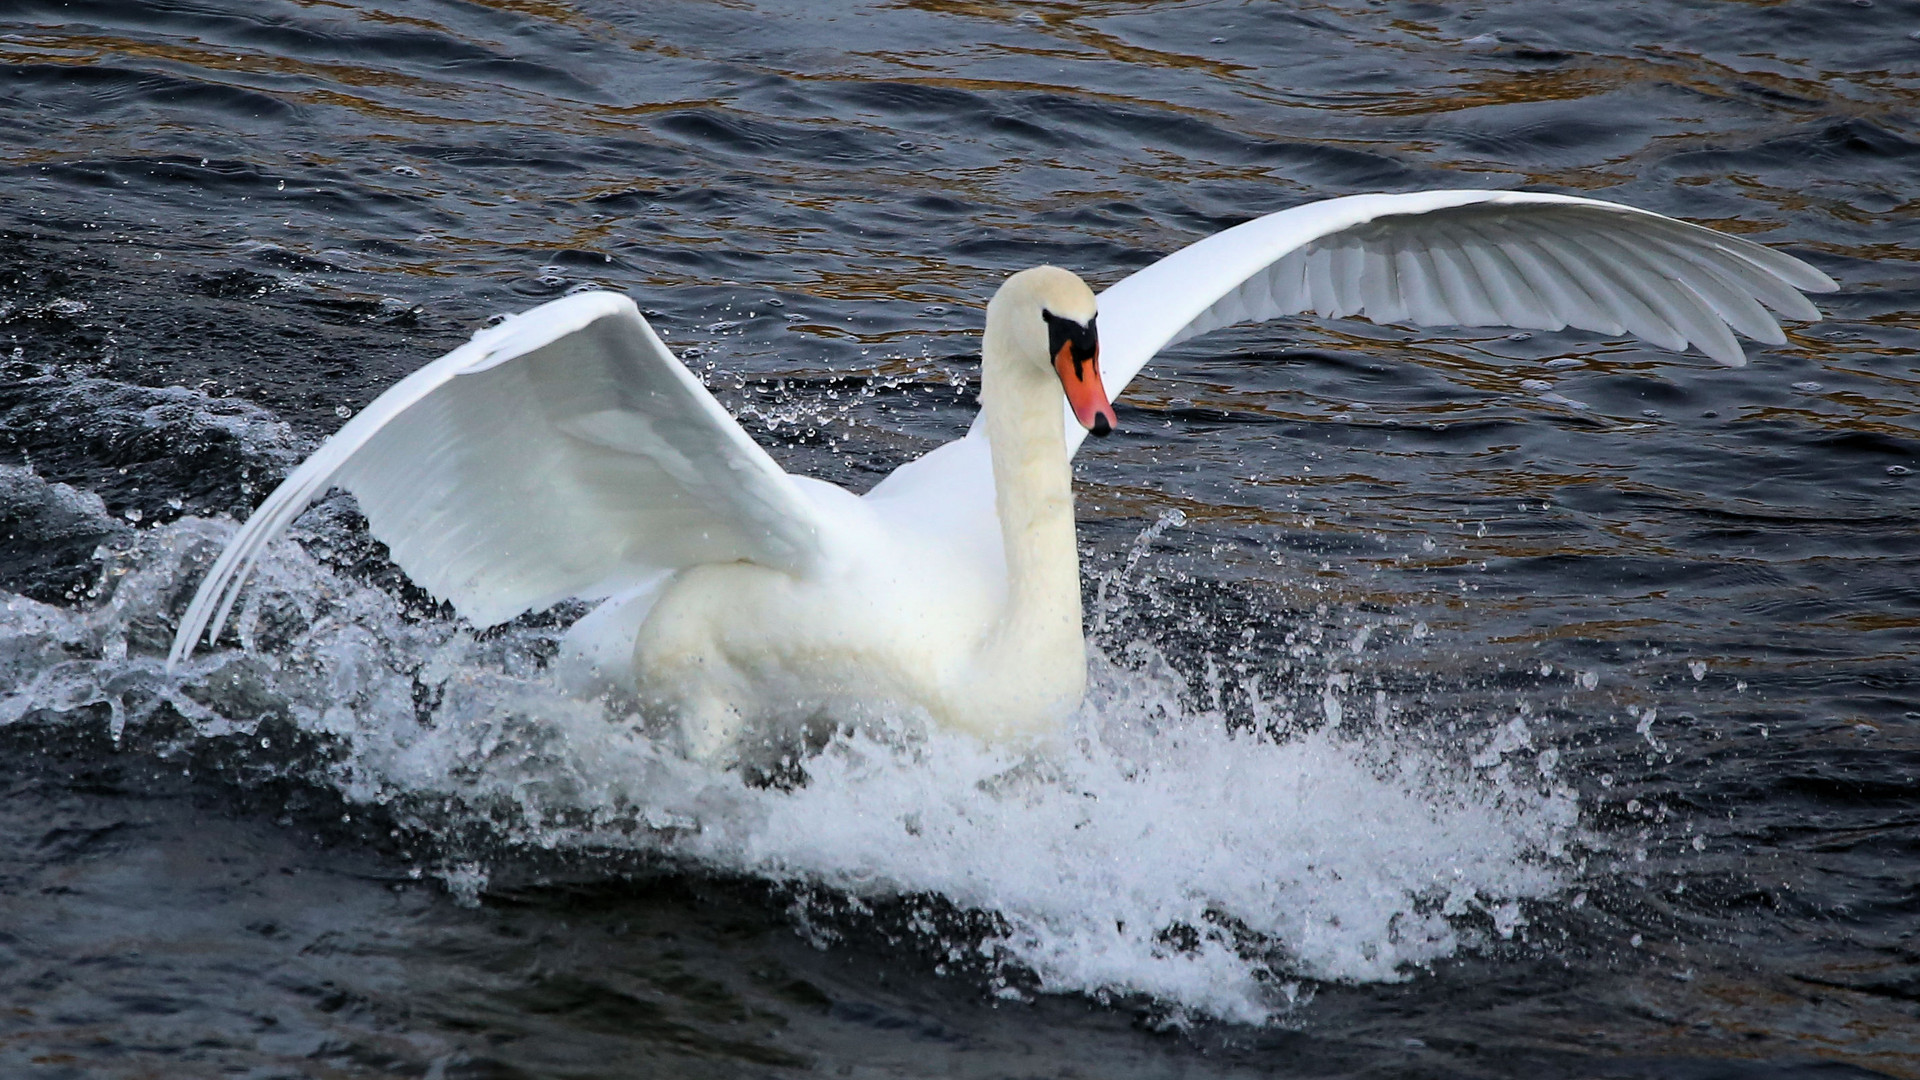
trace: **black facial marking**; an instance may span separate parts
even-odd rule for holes
[[[1057,358],[1063,346],[1070,344],[1075,378],[1085,378],[1085,364],[1094,359],[1097,353],[1097,343],[1096,316],[1090,317],[1084,325],[1074,320],[1056,315],[1044,309],[1041,313],[1049,328],[1049,358]]]

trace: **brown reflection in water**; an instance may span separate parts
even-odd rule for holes
[[[1338,110],[1365,116],[1388,117],[1430,116],[1492,106],[1535,103],[1554,100],[1579,100],[1608,94],[1633,81],[1611,64],[1555,70],[1502,73],[1464,82],[1443,92],[1419,94],[1367,95],[1367,100],[1334,105]]]
[[[1203,72],[1225,81],[1244,82],[1238,75],[1257,68],[1186,53],[1170,52],[1132,44],[1095,28],[1093,19],[1136,12],[1139,5],[1128,3],[1054,3],[1008,2],[996,3],[991,0],[904,0],[892,6],[936,14],[984,19],[1019,26],[1024,18],[1034,19],[1051,34],[1071,40],[1087,50],[1124,64]],[[1078,60],[1085,56],[1064,51],[993,44],[995,51]]]
[[[1876,263],[1920,265],[1920,248],[1891,243],[1873,243],[1853,245],[1843,245],[1828,241],[1808,241],[1805,245],[1808,249]],[[1909,311],[1899,311],[1867,317],[1864,321],[1875,322],[1893,321],[1896,325],[1920,324],[1920,313]],[[1897,212],[1906,213],[1910,207],[1920,209],[1920,202],[1904,204]]]
[[[560,0],[466,0],[477,6],[493,10],[517,14],[579,28],[591,28],[597,35],[612,36],[618,32],[612,25],[592,18],[582,13],[578,4]]]
[[[1155,112],[1180,114],[1227,122],[1232,117],[1216,110],[1153,98],[1145,98],[1089,88],[1077,84],[935,75],[907,76],[904,72],[915,69],[924,71],[943,70],[935,66],[916,62],[915,57],[934,56],[950,60],[948,53],[931,54],[906,51],[851,52],[846,55],[877,61],[889,69],[884,75],[868,76],[844,72],[825,75],[766,66],[761,69],[799,82],[899,84],[959,90],[982,94],[1003,94],[1012,92],[1054,95],[1125,105]]]
[[[1672,625],[1668,620],[1651,618],[1630,618],[1626,619],[1592,619],[1530,628],[1523,633],[1488,638],[1490,642],[1501,644],[1521,644],[1559,639],[1572,640],[1615,640],[1645,638],[1648,631],[1659,632]],[[1639,598],[1627,598],[1635,603]]]
[[[1671,1053],[1697,1053],[1702,1036],[1722,1040],[1716,1051],[1737,1059],[1772,1060],[1797,1053],[1873,1069],[1894,1077],[1920,1079],[1920,1039],[1915,1038],[1912,1018],[1897,1000],[1856,988],[1822,967],[1788,974],[1754,973],[1743,978],[1712,970],[1702,972],[1698,983],[1647,981],[1641,986],[1642,1011],[1673,1017],[1666,1036]],[[1676,966],[1687,958],[1675,957]]]
[[[299,58],[284,54],[252,52],[236,54],[232,48],[217,49],[186,44],[176,39],[159,40],[115,37],[80,33],[63,33],[44,35],[20,35],[13,44],[36,40],[59,51],[39,53],[15,48],[7,51],[8,58],[40,63],[82,66],[120,58],[146,59],[217,73],[299,75],[319,82],[355,86],[399,88],[426,97],[452,98],[467,93],[464,89],[382,69]],[[270,96],[291,96],[288,91],[276,88],[247,87]],[[440,121],[480,122],[450,117],[434,117]],[[344,95],[337,95],[349,102],[361,100]],[[91,55],[81,55],[79,50],[92,50]]]
[[[340,0],[288,0],[298,7],[330,9],[346,13],[348,18],[386,25],[405,26],[440,33],[448,33],[447,28],[443,24],[427,19],[400,14],[389,11],[369,10],[359,5]]]
[[[1800,625],[1812,627],[1816,626],[1848,629],[1855,632],[1869,632],[1883,630],[1920,629],[1920,616],[1901,616],[1883,613],[1857,613]],[[1909,654],[1900,654],[1905,658]]]

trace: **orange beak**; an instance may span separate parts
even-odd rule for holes
[[[1100,375],[1097,345],[1090,356],[1082,358],[1074,357],[1073,342],[1062,342],[1054,358],[1054,365],[1070,407],[1079,423],[1097,437],[1107,436],[1118,423]]]

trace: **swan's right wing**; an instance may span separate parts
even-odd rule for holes
[[[1102,374],[1113,399],[1152,357],[1166,347],[1221,327],[1305,312],[1427,326],[1502,326],[1554,330],[1570,326],[1611,334],[1629,333],[1675,352],[1694,346],[1729,367],[1746,362],[1733,331],[1772,345],[1786,340],[1771,310],[1792,319],[1817,320],[1820,313],[1800,292],[1828,292],[1838,287],[1824,273],[1783,252],[1669,217],[1600,200],[1540,193],[1462,190],[1358,195],[1320,201],[1266,215],[1196,242],[1112,285],[1099,296]],[[1067,416],[1069,447],[1077,447],[1084,432]]]
[[[798,573],[815,564],[830,522],[661,342],[628,298],[611,292],[588,292],[554,301],[508,320],[394,385],[334,435],[273,492],[229,543],[195,596],[174,640],[170,662],[184,661],[209,623],[215,636],[266,544],[329,487],[344,487],[356,496],[373,533],[412,580],[481,627],[569,598],[599,599],[672,568],[741,560]]]

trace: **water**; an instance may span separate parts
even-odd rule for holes
[[[1656,1076],[1920,1075],[1920,706],[1912,672],[1920,614],[1916,406],[1920,7],[1910,3],[1121,5],[497,3],[18,3],[0,15],[0,366],[0,852],[0,1063],[29,1076],[1229,1075]],[[1007,271],[1052,260],[1103,284],[1217,228],[1318,196],[1448,186],[1522,186],[1605,196],[1781,244],[1843,282],[1817,323],[1737,372],[1588,334],[1425,333],[1309,318],[1215,334],[1162,357],[1122,401],[1122,429],[1077,464],[1096,688],[1073,732],[1034,757],[887,729],[842,737],[770,786],[693,768],[548,684],[543,669],[570,609],[476,636],[392,570],[342,498],[304,517],[224,643],[175,677],[160,665],[173,616],[222,537],[303,453],[386,386],[498,315],[580,287],[622,288],[784,465],[861,489],[970,420],[980,306]]]

